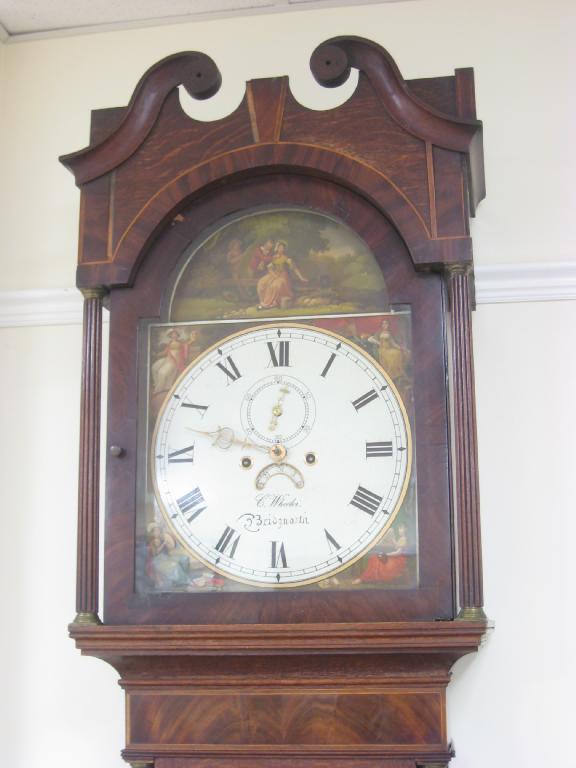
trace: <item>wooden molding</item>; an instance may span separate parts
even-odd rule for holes
[[[326,764],[336,768],[387,768],[445,768],[454,755],[453,750],[436,745],[416,751],[413,747],[376,745],[343,747],[303,747],[268,745],[243,749],[237,746],[232,748],[215,747],[211,749],[206,745],[192,750],[186,745],[173,745],[167,748],[157,744],[141,745],[135,744],[122,751],[123,758],[140,768],[140,759],[146,765],[148,755],[158,756],[154,761],[155,768],[246,768],[253,766],[260,768],[325,768]]]
[[[326,768],[327,761],[331,768],[374,768],[374,759],[370,757],[355,758],[353,762],[346,756],[331,755],[328,762],[326,756],[318,756],[310,752],[306,757],[290,757],[286,755],[278,757],[272,757],[266,754],[247,757],[240,755],[227,757],[201,756],[195,755],[193,759],[177,757],[158,758],[155,762],[154,768],[254,768],[319,768]],[[417,763],[412,759],[391,758],[379,763],[380,768],[446,768],[448,762],[444,759],[439,762],[426,759]],[[152,764],[145,764],[147,768],[152,768]],[[133,768],[137,768],[133,762]]]
[[[426,653],[451,651],[460,655],[476,650],[490,625],[486,621],[468,622],[439,621],[435,622],[395,622],[358,624],[218,625],[199,626],[187,625],[124,625],[86,626],[70,625],[70,634],[84,654],[109,655],[181,652],[198,655],[284,653],[292,654],[327,653],[391,653],[409,650]]]

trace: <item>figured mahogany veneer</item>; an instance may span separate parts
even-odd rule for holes
[[[333,87],[345,81],[352,66],[360,71],[358,88],[346,103],[325,112],[306,109],[293,98],[286,77],[248,82],[244,100],[230,116],[210,123],[191,120],[180,107],[177,88],[181,83],[195,98],[208,98],[220,88],[220,73],[211,58],[196,52],[178,53],[156,64],[142,78],[128,107],[94,112],[90,147],[60,159],[74,174],[82,194],[78,281],[85,294],[84,351],[78,556],[78,616],[69,629],[82,653],[104,659],[118,669],[127,700],[127,745],[123,755],[134,767],[179,768],[373,768],[443,768],[453,755],[446,734],[445,693],[452,664],[477,648],[487,625],[483,611],[471,329],[472,251],[467,219],[484,195],[481,123],[476,120],[472,69],[457,70],[454,76],[405,81],[388,53],[374,43],[356,38],[336,38],[316,48],[310,70],[322,86]],[[418,481],[420,584],[413,590],[296,591],[206,595],[138,596],[133,590],[137,465],[138,321],[161,316],[167,286],[184,251],[198,234],[240,209],[264,206],[296,205],[326,212],[353,227],[377,256],[393,303],[410,303],[413,317],[416,442]],[[120,447],[107,464],[104,625],[98,625],[98,467],[101,306],[104,293],[111,312],[108,444]],[[447,334],[452,340],[452,370],[447,381]],[[455,418],[451,434],[449,401]]]
[[[446,740],[445,695],[451,665],[463,655],[476,649],[486,626],[484,622],[388,623],[353,625],[347,624],[167,627],[91,627],[71,625],[71,633],[83,653],[105,659],[117,669],[127,696],[127,746],[123,755],[132,762],[156,760],[155,766],[220,766],[224,768],[252,764],[312,767],[327,761],[338,766],[409,766],[447,763],[452,754]]]

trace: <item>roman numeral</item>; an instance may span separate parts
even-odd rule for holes
[[[378,394],[373,388],[360,397],[353,401],[352,400],[352,404],[358,412],[361,408],[365,406],[374,400],[378,398]]]
[[[185,515],[189,512],[193,513],[186,518],[188,523],[192,522],[197,517],[206,509],[205,501],[199,488],[196,488],[191,491],[176,501],[182,514]]]
[[[281,366],[286,367],[290,367],[289,358],[289,341],[280,341],[276,343],[267,342],[272,364],[275,367]]]
[[[194,459],[194,444],[189,446],[172,452],[168,454],[168,463],[192,463]]]
[[[326,377],[326,376],[330,369],[336,357],[336,353],[332,353],[325,366],[321,374],[322,377]]]
[[[392,441],[386,441],[382,442],[366,442],[366,458],[377,457],[391,457],[393,454],[392,445]]]
[[[234,557],[240,537],[239,533],[234,540],[234,536],[237,532],[232,528],[227,525],[215,547],[216,551],[228,556],[231,560]]]
[[[377,495],[361,486],[359,486],[350,503],[352,505],[372,516],[378,509],[383,497]]]
[[[285,568],[289,567],[288,566],[284,546],[284,544],[280,542],[272,541],[271,562],[271,567],[274,568],[280,567]],[[281,562],[281,565],[278,564]]]
[[[201,412],[201,416],[203,417],[209,406],[206,406],[192,403],[184,402],[180,404],[184,408],[189,408],[194,409]]]
[[[328,531],[326,528],[324,531],[330,551],[330,554],[333,554],[334,551],[341,549],[341,546]],[[340,557],[337,558],[341,561]]]
[[[228,384],[235,381],[241,377],[241,375],[238,369],[233,360],[230,356],[227,355],[226,362],[218,362],[217,367],[221,369],[225,373],[227,377],[226,382]]]

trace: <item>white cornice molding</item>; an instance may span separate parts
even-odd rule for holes
[[[476,266],[475,271],[476,297],[477,304],[576,300],[576,262],[565,263]],[[82,296],[76,288],[16,291],[0,291],[0,327],[12,327],[81,324],[82,320]]]
[[[17,291],[0,291],[0,327],[12,327],[78,324],[82,322],[82,313],[83,301],[81,293],[75,287],[66,289],[41,289]]]
[[[529,263],[475,266],[476,300],[478,304],[576,300],[576,262],[559,262],[555,263]]]
[[[120,21],[98,22],[84,26],[57,27],[44,30],[7,34],[7,43],[14,43],[56,38],[121,31],[144,28],[187,24],[248,16],[326,9],[342,7],[354,8],[358,6],[413,2],[418,0],[295,0],[269,0],[266,4],[238,8],[218,7],[218,3],[214,2],[214,10],[202,11],[179,15],[169,15],[157,17],[128,19]]]

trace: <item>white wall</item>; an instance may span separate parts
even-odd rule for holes
[[[2,129],[2,125],[6,118],[6,111],[4,107],[4,88],[6,79],[5,72],[6,46],[1,37],[1,28],[0,31],[0,133]]]
[[[576,676],[574,597],[575,573],[573,547],[576,536],[576,518],[574,514],[574,442],[576,411],[573,405],[576,362],[572,337],[576,322],[576,302],[480,306],[475,315],[475,344],[486,606],[497,627],[477,658],[468,657],[457,663],[449,697],[449,725],[458,751],[457,768],[541,768],[573,768],[576,762],[571,742],[576,706],[569,690]]]
[[[70,287],[74,282],[79,197],[71,176],[57,163],[57,155],[81,148],[87,143],[90,109],[126,104],[143,70],[165,55],[182,50],[202,50],[214,57],[223,73],[223,91],[210,103],[193,105],[194,113],[206,119],[228,113],[241,99],[245,79],[289,73],[296,96],[309,106],[322,107],[343,96],[316,87],[307,70],[308,55],[320,41],[335,35],[356,34],[377,40],[392,53],[405,77],[445,75],[462,66],[475,67],[479,116],[484,120],[488,192],[473,227],[477,265],[576,262],[575,155],[571,148],[576,126],[576,100],[571,96],[576,62],[572,40],[576,11],[573,0],[489,0],[475,4],[452,0],[419,0],[415,2],[245,18],[62,38],[0,46],[0,291]],[[576,710],[567,685],[575,670],[569,640],[574,629],[570,552],[575,533],[571,482],[576,424],[571,394],[576,374],[572,338],[576,322],[576,301],[479,305],[475,320],[475,336],[487,613],[497,621],[496,630],[479,654],[458,663],[449,695],[449,729],[457,748],[456,768],[571,767],[569,735]],[[0,565],[5,622],[1,635],[3,669],[2,762],[12,768],[121,766],[123,702],[113,671],[100,662],[80,657],[65,633],[74,613],[76,473],[81,329],[72,325],[0,329],[2,372],[0,383],[3,549]]]

